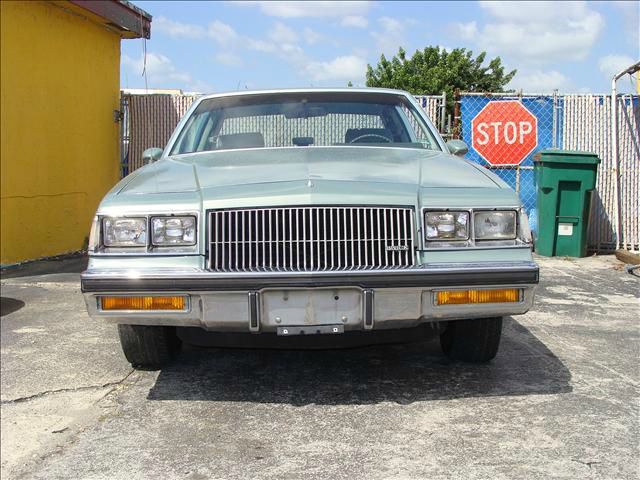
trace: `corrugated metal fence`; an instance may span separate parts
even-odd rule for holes
[[[461,94],[457,101],[460,106],[460,115],[454,128],[471,147],[468,158],[493,169],[517,191],[530,214],[535,215],[535,189],[533,181],[532,155],[543,148],[559,148],[596,152],[602,160],[598,174],[598,183],[591,214],[589,242],[590,248],[597,251],[612,250],[615,246],[615,223],[617,203],[615,162],[611,154],[610,95],[540,95],[486,94]],[[538,120],[537,147],[519,166],[492,168],[472,147],[470,121],[490,101],[519,100]],[[142,151],[151,146],[164,147],[176,125],[197,97],[193,95],[174,95],[160,94],[140,95],[122,94],[123,118],[121,140],[122,176],[142,166]],[[639,145],[640,109],[638,96],[619,96],[619,135],[621,244],[627,249],[638,250],[640,246],[639,218],[640,214],[640,154]],[[446,114],[446,97],[442,95],[415,97],[431,120],[445,138],[450,136],[451,127]]]

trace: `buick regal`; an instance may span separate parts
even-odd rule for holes
[[[363,335],[426,325],[439,336],[444,354],[454,360],[485,362],[494,358],[499,348],[503,316],[523,314],[532,306],[539,269],[532,259],[529,224],[516,193],[497,176],[465,158],[466,144],[455,140],[445,143],[412,95],[396,90],[347,88],[237,92],[199,97],[179,124],[164,149],[152,148],[144,152],[145,165],[119,182],[100,203],[91,229],[88,267],[80,281],[90,316],[116,323],[125,356],[136,367],[156,367],[168,361],[180,346],[181,332],[242,332],[265,336],[289,336],[293,345],[300,335]]]

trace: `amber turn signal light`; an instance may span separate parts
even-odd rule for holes
[[[128,310],[185,310],[186,304],[186,296],[124,296],[120,297],[116,296],[105,296],[100,298],[101,309],[105,311]]]
[[[436,292],[436,305],[442,305],[478,304],[489,303],[512,303],[520,301],[520,289],[484,289],[482,290],[466,290],[440,291]]]

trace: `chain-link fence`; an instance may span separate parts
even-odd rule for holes
[[[151,147],[164,147],[177,124],[198,96],[194,95],[160,94],[123,94],[121,96],[121,173],[123,177],[142,166],[142,154],[145,149]],[[451,126],[451,117],[446,115],[446,94],[441,95],[421,96],[415,97],[433,123],[443,136],[447,136]],[[261,131],[274,130],[274,126],[261,125],[254,126],[252,131]],[[365,122],[360,127],[374,127],[378,125],[370,125]],[[294,133],[288,132],[289,137],[296,136]],[[271,144],[279,143],[272,139]],[[243,130],[237,129],[236,133]]]
[[[534,212],[536,201],[533,170],[533,155],[543,149],[556,147],[558,143],[557,98],[539,95],[517,95],[464,93],[458,98],[460,115],[458,131],[461,139],[469,145],[469,152],[466,157],[493,171],[518,193],[524,206],[530,214]]]
[[[625,248],[638,250],[640,242],[639,216],[640,166],[639,140],[640,112],[638,96],[622,96],[618,97],[619,171],[611,151],[611,98],[605,95],[544,95],[522,94],[463,93],[457,97],[454,122],[446,112],[446,95],[417,96],[416,99],[436,127],[445,138],[462,138],[470,147],[467,157],[493,171],[518,193],[532,220],[536,218],[536,195],[533,171],[533,155],[544,148],[559,148],[591,151],[597,153],[602,160],[599,170],[597,189],[594,196],[590,222],[589,247],[597,251],[613,249],[616,243],[614,223],[619,211],[621,244]],[[140,95],[122,94],[121,156],[123,176],[142,166],[142,151],[151,146],[164,147],[175,127],[197,96],[160,94]]]
[[[523,94],[461,93],[456,100],[456,116],[453,129],[469,146],[468,158],[493,171],[518,193],[535,227],[536,213],[536,193],[533,170],[533,156],[542,149],[553,148],[587,151],[597,153],[602,162],[598,170],[598,179],[590,216],[589,247],[597,251],[611,250],[616,246],[615,227],[616,218],[620,212],[620,243],[624,248],[638,250],[640,235],[638,224],[640,197],[639,171],[640,167],[639,139],[640,113],[638,96],[618,96],[618,155],[620,168],[618,172],[611,146],[611,97],[604,95],[543,95]]]
[[[452,117],[446,112],[447,104],[446,93],[443,92],[441,95],[431,95],[415,96],[416,100],[424,110],[431,121],[436,128],[445,139],[451,138],[450,132],[451,134]]]
[[[625,249],[638,250],[640,246],[640,98],[636,95],[621,95],[617,97],[617,113],[618,147],[615,154],[612,147],[612,131],[611,96],[603,95],[567,95],[562,98],[561,109],[562,127],[561,148],[571,150],[582,150],[596,153],[601,160],[590,218],[590,245],[595,250],[613,250],[616,245],[616,223],[619,222],[620,246]]]

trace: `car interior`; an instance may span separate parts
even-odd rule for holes
[[[174,150],[182,153],[219,150],[273,147],[339,146],[343,145],[380,146],[391,144],[408,148],[433,148],[434,141],[418,133],[420,129],[413,125],[415,121],[407,109],[395,104],[382,104],[362,102],[307,102],[302,101],[266,104],[224,106],[220,108],[207,108],[203,105],[200,112],[196,112]]]

